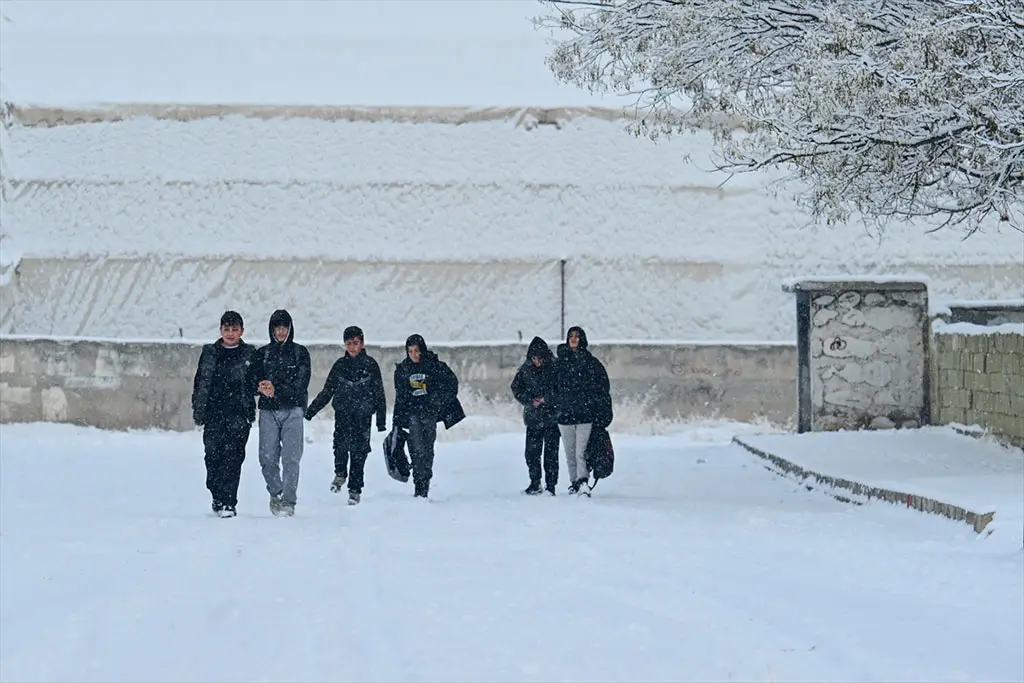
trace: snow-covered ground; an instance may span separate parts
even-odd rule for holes
[[[408,488],[386,478],[378,449],[369,460],[364,504],[351,509],[326,488],[332,473],[327,424],[317,421],[305,454],[296,518],[271,518],[252,440],[242,479],[239,518],[220,520],[208,513],[199,433],[106,433],[91,429],[40,424],[1,427],[0,679],[15,681],[401,680],[504,681],[616,680],[879,681],[1021,681],[1024,677],[1024,556],[1020,546],[974,535],[968,526],[886,505],[851,507],[774,475],[727,437],[752,426],[718,424],[656,437],[617,436],[617,472],[588,499],[525,497],[520,434],[490,433],[484,423],[466,431],[478,438],[459,441],[456,427],[438,447],[433,502],[414,501]]]

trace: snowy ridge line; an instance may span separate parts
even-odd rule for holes
[[[973,335],[977,336],[1001,334],[1015,335],[1024,335],[1024,323],[1004,323],[996,325],[981,325],[967,322],[947,323],[941,320],[932,321],[932,334],[955,335]]]
[[[718,198],[735,197],[760,194],[756,188],[727,189],[716,183],[630,181],[626,179],[613,181],[599,180],[587,182],[539,181],[520,178],[513,178],[478,181],[461,179],[441,181],[411,179],[379,180],[337,180],[295,177],[287,178],[240,177],[198,178],[143,177],[135,178],[92,178],[61,176],[20,177],[7,179],[13,193],[41,189],[64,188],[70,186],[136,188],[150,189],[156,187],[211,189],[225,187],[247,186],[286,189],[301,187],[319,190],[333,189],[392,190],[416,189],[421,191],[486,190],[520,189],[536,193],[555,190],[594,190],[599,191],[620,190],[624,188],[665,193],[689,193]]]
[[[732,441],[765,461],[767,469],[781,476],[798,481],[809,489],[814,488],[807,480],[812,480],[829,495],[841,502],[862,505],[873,498],[897,505],[903,505],[925,513],[940,515],[952,520],[967,523],[980,535],[993,520],[997,511],[994,506],[987,506],[974,510],[926,496],[895,490],[838,477],[807,469],[783,457],[747,443],[742,436],[734,436]]]
[[[460,105],[387,105],[233,104],[149,103],[144,102],[116,103],[111,102],[62,106],[44,103],[23,102],[10,105],[7,116],[12,122],[25,127],[47,127],[101,123],[113,123],[142,118],[186,122],[212,118],[222,119],[233,118],[271,120],[309,119],[333,122],[353,122],[459,125],[500,121],[513,121],[516,127],[552,126],[558,128],[568,121],[584,118],[613,122],[630,120],[634,116],[627,103],[620,107],[573,105],[478,106]],[[675,116],[699,121],[703,128],[726,129],[742,129],[743,123],[733,116],[704,116],[697,118],[680,110]],[[667,115],[663,112],[656,112],[660,119]]]
[[[12,334],[0,333],[0,341],[40,341],[133,344],[170,344],[194,346],[215,342],[215,335],[208,339],[173,338],[160,339],[154,338],[124,338],[89,336],[31,334]],[[701,340],[636,340],[615,339],[611,340],[589,340],[590,346],[690,346],[699,347],[720,346],[743,347],[796,347],[796,342],[773,341]],[[434,341],[427,339],[428,347],[459,348],[513,346],[527,347],[530,340],[521,340]],[[307,346],[343,346],[343,340],[339,338],[334,340],[308,340],[296,339],[297,342]],[[400,348],[404,346],[404,340],[398,341],[374,341],[367,344],[368,347],[389,348]],[[261,339],[257,342],[247,342],[261,344],[268,340]]]
[[[927,285],[931,284],[931,278],[921,273],[910,272],[884,275],[874,274],[824,275],[805,275],[786,278],[783,282],[783,288],[790,289],[804,282],[844,283],[842,282],[880,284],[909,283]]]
[[[1024,299],[995,299],[991,300],[955,300],[943,301],[942,305],[948,307],[981,308],[1015,308],[1019,307],[1024,308]],[[1022,275],[1024,275],[1024,268],[1022,268]]]

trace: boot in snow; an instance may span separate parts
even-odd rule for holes
[[[345,485],[348,476],[339,474],[335,476],[330,487],[331,491],[335,493],[340,492]]]

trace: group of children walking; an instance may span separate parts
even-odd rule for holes
[[[244,319],[236,311],[225,311],[220,320],[220,339],[202,348],[193,384],[192,405],[194,423],[203,428],[207,487],[215,515],[235,517],[241,469],[251,428],[259,414],[259,461],[270,498],[270,511],[276,516],[294,515],[304,441],[304,424],[330,403],[334,411],[334,476],[330,489],[336,493],[347,487],[349,505],[360,503],[373,423],[379,432],[386,431],[387,404],[379,363],[366,353],[363,330],[353,325],[344,330],[345,354],[333,364],[322,390],[309,402],[311,359],[307,348],[295,341],[295,326],[287,309],[273,312],[268,323],[269,343],[258,348],[243,341]],[[530,478],[526,494],[555,493],[559,472],[559,437],[565,445],[571,493],[589,493],[589,473],[585,454],[592,429],[607,427],[612,418],[608,377],[603,365],[588,351],[585,331],[573,326],[555,356],[539,336],[530,343],[525,361],[510,385],[514,398],[522,404],[526,433],[525,455]],[[434,446],[439,421],[450,427],[466,417],[458,398],[458,376],[428,348],[422,336],[413,333],[406,341],[406,358],[394,368],[395,401],[391,429],[400,431],[409,449],[415,497],[427,498],[433,474]]]

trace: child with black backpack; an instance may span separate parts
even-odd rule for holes
[[[305,420],[310,420],[330,401],[335,413],[333,443],[335,475],[330,489],[338,493],[348,480],[349,505],[359,504],[364,483],[365,462],[370,451],[370,434],[373,416],[376,415],[377,432],[386,431],[386,401],[380,368],[376,360],[365,352],[363,331],[358,326],[350,326],[343,331],[346,354],[337,360],[330,370],[323,389],[311,403],[305,414]]]

